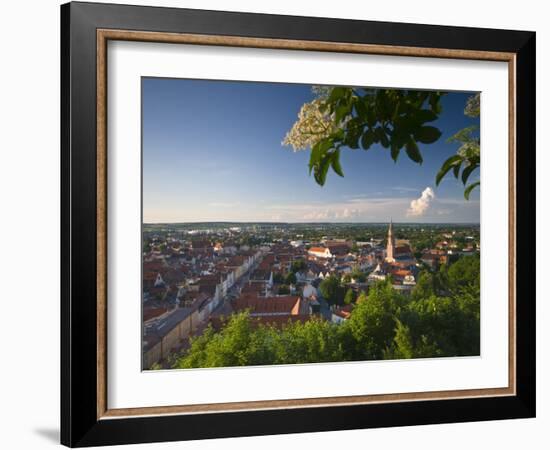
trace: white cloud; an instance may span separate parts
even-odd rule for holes
[[[407,211],[407,216],[411,217],[418,217],[423,215],[427,211],[430,206],[431,202],[435,199],[435,195],[431,187],[426,187],[419,198],[411,201],[410,206]]]
[[[323,220],[348,220],[360,218],[366,215],[367,211],[362,209],[354,209],[350,208],[331,205],[330,209],[318,210],[312,207],[312,210],[302,215],[302,220],[310,221]]]
[[[282,214],[288,221],[311,222],[319,221],[336,222],[364,222],[389,221],[390,217],[401,217],[408,204],[407,199],[401,198],[379,198],[357,197],[338,202],[326,202],[322,201],[309,203],[286,205],[273,205],[272,207]]]

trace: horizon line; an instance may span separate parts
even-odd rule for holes
[[[142,226],[151,225],[170,225],[193,224],[293,224],[310,225],[314,224],[321,225],[333,225],[337,224],[341,225],[345,224],[348,225],[375,224],[390,223],[390,221],[376,221],[354,222],[303,222],[281,221],[179,221],[175,222],[142,222]],[[423,224],[427,225],[434,224],[446,224],[450,225],[454,224],[469,225],[480,225],[480,222],[459,222],[455,221],[449,222],[405,222],[407,221],[399,222],[392,221],[395,224]]]

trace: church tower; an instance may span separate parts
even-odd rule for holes
[[[393,224],[391,219],[390,221],[389,228],[388,230],[387,241],[386,256],[385,261],[391,263],[395,262],[394,255],[395,244],[395,240],[393,234]]]

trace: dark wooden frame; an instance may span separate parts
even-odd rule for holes
[[[528,32],[373,22],[84,3],[72,3],[61,6],[61,203],[61,286],[62,298],[61,327],[61,442],[69,446],[84,446],[285,433],[530,417],[535,415],[535,81],[535,33]],[[215,45],[372,53],[508,61],[510,70],[510,237],[511,277],[510,293],[511,319],[510,390],[503,392],[461,393],[389,398],[360,398],[353,401],[317,401],[293,400],[280,404],[244,405],[197,409],[174,406],[158,410],[125,411],[109,410],[106,405],[105,330],[106,314],[105,305],[106,241],[105,216],[105,146],[106,128],[105,105],[105,44],[107,39],[205,43]],[[516,265],[515,261],[530,261],[529,265]]]

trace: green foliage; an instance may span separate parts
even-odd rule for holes
[[[289,285],[294,284],[296,284],[297,281],[296,276],[294,272],[289,272],[285,279],[285,284]]]
[[[446,270],[447,284],[447,289],[457,292],[467,287],[479,290],[480,284],[480,259],[479,254],[468,256],[460,258],[455,262]]]
[[[292,146],[296,149],[311,147],[309,169],[318,184],[324,186],[330,168],[340,176],[345,176],[340,163],[340,149],[344,148],[369,150],[376,143],[388,151],[396,162],[403,147],[411,161],[421,164],[423,160],[418,144],[430,144],[440,139],[441,131],[437,128],[427,124],[437,119],[441,111],[440,98],[445,93],[421,91],[389,89],[372,89],[339,87],[325,89],[317,92],[317,98],[303,107],[297,121],[283,143]]]
[[[400,320],[410,326],[413,342],[418,351],[415,357],[426,357],[434,354],[434,348],[436,356],[459,356],[479,354],[480,284],[480,264],[479,255],[462,257],[447,268],[443,267],[439,272],[432,274],[425,272],[420,275],[418,283],[411,296],[411,302],[401,311]]]
[[[413,237],[410,242],[413,248],[419,253],[418,259],[421,255],[422,250],[427,249],[433,248],[438,240],[437,236],[421,234]]]
[[[342,330],[328,322],[314,319],[304,323],[298,322],[289,322],[280,330],[269,325],[256,325],[246,312],[231,317],[226,326],[218,333],[213,333],[212,329],[207,329],[208,334],[195,339],[187,353],[178,359],[173,367],[177,368],[208,367],[222,367],[252,365],[310,363],[315,362],[329,362],[345,360],[341,336]]]
[[[377,284],[371,287],[367,298],[362,294],[355,307],[351,316],[346,323],[356,343],[354,349],[353,359],[360,360],[373,360],[382,359],[383,355],[383,351],[392,341],[394,334],[394,315],[397,295],[391,286],[391,284],[386,282]]]
[[[434,356],[462,356],[479,354],[479,320],[472,316],[470,302],[461,297],[437,297],[433,295],[429,298],[411,302],[403,312],[400,318],[410,326],[413,343],[421,343],[422,354],[426,352],[426,348],[436,349]],[[479,296],[476,303],[479,310]]]
[[[466,200],[469,200],[470,194],[472,190],[476,187],[480,185],[480,182],[478,181],[476,182],[475,182],[466,187],[464,192],[464,196]]]
[[[367,275],[363,272],[357,268],[356,268],[352,271],[351,276],[351,278],[361,283],[365,282],[367,279]]]
[[[339,279],[333,275],[331,275],[322,281],[319,287],[320,293],[329,304],[341,304],[345,293]]]
[[[351,289],[352,288],[348,289],[344,298],[344,303],[347,305],[351,304],[355,301],[356,297],[356,296],[353,290]]]
[[[143,238],[142,245],[142,249],[143,253],[146,253],[150,251],[151,250],[151,246],[152,240],[149,238]]]
[[[260,325],[245,312],[231,316],[224,327],[217,333],[209,326],[202,335],[193,339],[190,348],[175,361],[174,367],[181,368],[303,363],[390,359],[426,358],[431,357],[480,355],[479,257],[464,257],[437,273],[422,272],[417,286],[410,297],[404,297],[394,290],[388,281],[376,283],[370,289],[367,296],[363,291],[358,297],[348,320],[338,324],[313,318],[303,323],[290,321],[280,329],[270,325]],[[325,287],[341,287],[329,279]],[[349,289],[345,296],[346,300],[352,295]]]
[[[465,187],[464,194],[465,199],[468,200],[473,189],[481,184],[479,181],[467,185],[469,179],[473,172],[480,167],[480,140],[477,126],[470,126],[460,130],[447,140],[448,142],[461,144],[456,154],[448,158],[443,164],[436,176],[436,185],[439,185],[443,178],[452,170],[456,179],[460,179]],[[464,114],[471,117],[479,117],[480,111],[480,95],[476,94],[468,99]]]
[[[286,281],[285,280],[284,276],[280,273],[279,274],[278,272],[273,275],[273,282],[277,284],[282,284]]]
[[[391,347],[384,350],[384,359],[409,359],[414,358],[415,352],[409,327],[405,325],[400,321],[396,319],[395,335]]]
[[[414,300],[418,300],[424,298],[428,298],[435,294],[435,284],[434,275],[427,271],[422,271],[418,277],[416,286],[413,289],[411,293],[411,298]]]
[[[301,272],[307,270],[307,264],[304,259],[299,259],[292,262],[290,270],[294,273]]]
[[[286,295],[290,294],[290,289],[288,285],[283,284],[279,286],[278,291],[278,295]]]

